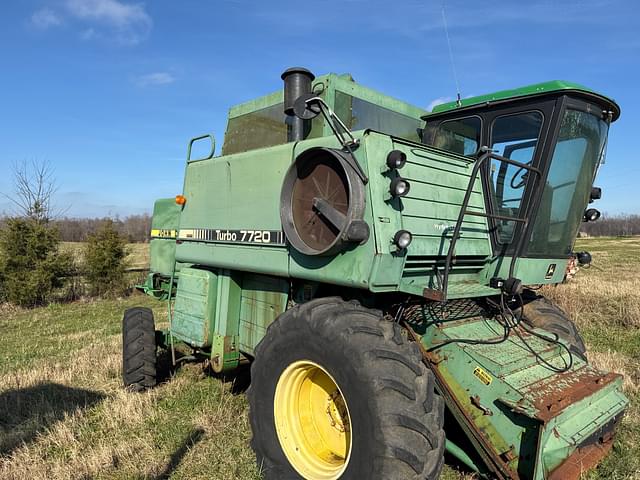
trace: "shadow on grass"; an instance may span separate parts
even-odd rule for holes
[[[17,448],[23,444],[33,441],[37,435],[65,417],[79,410],[93,406],[104,399],[105,395],[98,392],[70,387],[54,383],[42,383],[31,387],[10,390],[0,393],[0,455],[9,455]]]
[[[205,432],[202,428],[196,428],[185,438],[180,446],[172,455],[168,463],[162,472],[153,478],[153,480],[168,480],[180,464],[184,457],[192,447],[203,439]]]
[[[224,373],[217,373],[212,370],[210,366],[204,366],[204,373],[209,376],[220,380],[226,384],[231,384],[230,393],[234,395],[243,395],[249,387],[251,382],[251,370],[250,365],[242,365],[234,370]]]

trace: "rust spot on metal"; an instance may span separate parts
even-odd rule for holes
[[[547,480],[576,480],[580,478],[583,473],[596,466],[609,452],[613,444],[613,434],[609,433],[608,437],[603,442],[589,445],[585,447],[579,448],[554,470],[551,473]]]
[[[510,449],[503,453],[501,455],[505,462],[509,463],[515,459],[516,457],[515,452],[514,454],[515,447],[514,445],[510,445]]]
[[[537,418],[546,423],[558,415],[567,407],[593,394],[621,376],[611,372],[604,375],[591,369],[586,369],[582,372],[568,372],[555,376],[552,381],[543,385],[535,384],[535,391],[530,392],[530,400],[538,411]]]
[[[442,291],[428,288],[424,288],[423,291],[423,297],[424,297],[429,300],[438,301],[442,301],[444,300],[444,296]]]

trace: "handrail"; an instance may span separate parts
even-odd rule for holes
[[[191,138],[188,144],[187,157],[187,163],[192,162],[211,159],[214,155],[215,149],[215,137],[211,134],[204,134],[196,137]],[[206,138],[210,138],[211,142],[211,148],[210,153],[206,157],[194,159],[191,159],[191,155],[192,147],[195,142],[199,140],[205,139]]]
[[[457,242],[465,215],[481,216],[481,217],[514,221],[523,223],[523,233],[526,229],[529,221],[527,213],[522,217],[511,217],[469,210],[468,209],[471,194],[480,168],[487,160],[492,158],[527,170],[536,174],[536,179],[541,179],[542,175],[541,171],[537,167],[510,159],[494,153],[488,147],[484,146],[480,148],[479,152],[484,152],[475,162],[471,173],[469,182],[461,207],[447,254],[444,270],[444,275],[441,282],[441,288],[443,301],[447,301],[447,295],[448,283],[455,246]],[[516,260],[521,252],[523,235],[520,235],[517,246],[513,253],[511,260],[509,271],[509,276],[512,277]]]

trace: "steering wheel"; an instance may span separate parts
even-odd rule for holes
[[[526,183],[528,178],[528,171],[525,172],[520,179],[520,181],[516,184],[515,185],[516,180],[520,174],[523,170],[526,170],[525,167],[520,167],[514,174],[510,180],[510,184],[511,188],[515,189],[519,189],[525,186]],[[531,162],[527,162],[527,166],[531,164]]]

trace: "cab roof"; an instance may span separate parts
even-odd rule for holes
[[[425,115],[421,118],[426,119],[432,115],[439,114],[460,109],[509,100],[517,98],[529,97],[559,92],[568,93],[574,93],[580,96],[587,97],[600,103],[607,106],[613,113],[613,120],[616,120],[620,114],[620,109],[615,101],[584,86],[575,83],[562,80],[555,80],[546,82],[534,84],[514,89],[504,90],[488,94],[462,99],[459,102],[453,101],[437,105],[432,109],[431,113]]]

